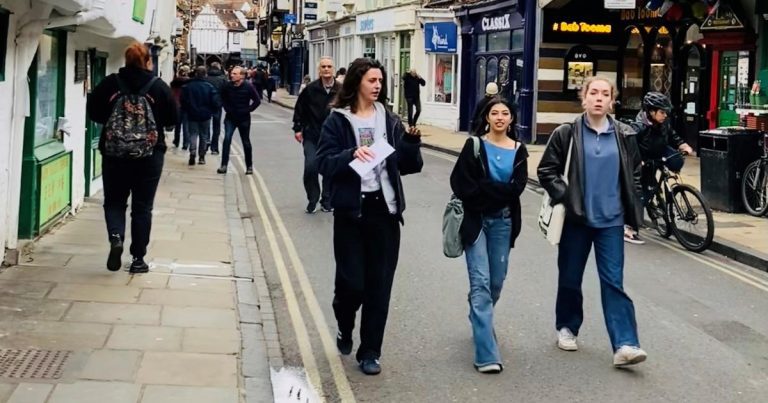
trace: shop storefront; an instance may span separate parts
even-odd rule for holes
[[[362,13],[357,15],[356,23],[358,42],[362,51],[362,56],[376,59],[381,62],[387,73],[386,87],[390,105],[395,110],[399,110],[402,97],[400,93],[400,76],[406,72],[410,65],[410,53],[412,41],[412,36],[415,30],[420,28],[416,22],[416,13],[417,5],[411,4],[367,13]],[[401,49],[408,51],[401,53]]]
[[[459,94],[459,60],[458,56],[461,52],[458,39],[459,28],[453,21],[453,13],[448,10],[420,10],[418,14],[419,20],[423,25],[423,41],[425,52],[425,58],[422,71],[418,73],[425,79],[426,84],[422,92],[422,112],[419,122],[453,130],[458,130]]]
[[[312,79],[317,79],[317,67],[313,68],[312,66],[317,64],[317,60],[322,56],[326,55],[325,30],[319,23],[317,25],[307,28],[309,33],[308,35],[309,41],[309,69],[308,73]]]
[[[517,1],[505,1],[492,4],[485,3],[478,6],[467,6],[457,11],[456,16],[461,22],[461,68],[462,74],[461,85],[462,101],[460,107],[460,117],[459,126],[460,130],[467,130],[476,104],[484,95],[486,84],[495,81],[499,87],[501,96],[515,103],[519,101],[522,84],[523,70],[527,64],[532,65],[524,60],[523,51],[524,41],[523,18],[519,10]]]
[[[65,84],[67,55],[67,33],[63,31],[46,31],[40,38],[39,47],[28,72],[30,91],[30,114],[25,121],[19,220],[19,228],[18,233],[20,238],[32,238],[57,218],[68,211],[72,198],[72,152],[65,150],[63,132],[59,130],[59,126],[64,124],[63,118],[65,109]]]

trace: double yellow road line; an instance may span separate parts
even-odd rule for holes
[[[291,322],[295,332],[300,354],[310,381],[320,396],[324,396],[323,385],[307,327],[300,309],[298,298],[291,279],[291,274],[279,244],[282,239],[292,269],[312,320],[318,332],[323,349],[323,353],[329,364],[331,373],[339,398],[343,402],[355,402],[355,398],[345,372],[335,344],[335,338],[331,335],[326,321],[296,248],[276,207],[273,199],[260,173],[254,169],[254,175],[247,176],[249,187],[261,219],[281,284]],[[245,168],[241,158],[233,158],[244,173]]]

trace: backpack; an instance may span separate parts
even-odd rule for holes
[[[463,253],[464,248],[460,234],[460,230],[464,215],[463,202],[454,195],[452,195],[444,210],[442,227],[443,241],[443,252],[446,257],[453,258],[460,257]],[[472,136],[474,155],[475,158],[479,159],[480,149],[480,139],[475,136]],[[481,166],[484,172],[485,169],[481,161]]]
[[[117,82],[119,90],[116,102],[102,132],[105,137],[103,151],[104,156],[131,159],[137,159],[151,156],[159,138],[155,119],[147,93],[158,78],[154,77],[136,93],[132,93],[118,75],[116,75]]]

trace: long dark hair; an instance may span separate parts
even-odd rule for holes
[[[371,69],[379,69],[382,74],[382,86],[379,93],[377,101],[387,106],[387,74],[382,64],[377,60],[369,58],[358,58],[353,61],[348,68],[341,89],[331,105],[336,108],[344,108],[349,107],[353,113],[357,111],[358,93],[363,76]]]
[[[512,121],[509,126],[507,136],[516,141],[518,140],[516,129],[517,119],[517,111],[514,105],[504,98],[495,95],[487,104],[482,111],[481,116],[484,122],[483,124],[479,126],[474,135],[478,137],[481,137],[489,131],[488,127],[489,125],[487,121],[488,117],[493,106],[500,104],[502,104],[508,108],[512,117]]]

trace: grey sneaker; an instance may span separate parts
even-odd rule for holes
[[[496,374],[501,373],[503,369],[502,365],[497,363],[492,363],[494,364],[489,364],[477,367],[476,368],[478,372],[488,374]]]
[[[647,353],[639,347],[626,345],[619,348],[615,353],[613,359],[613,364],[617,367],[621,367],[638,364],[646,360],[647,358]]]
[[[558,332],[558,336],[557,347],[565,351],[577,351],[578,347],[576,337],[568,328],[562,327]]]

